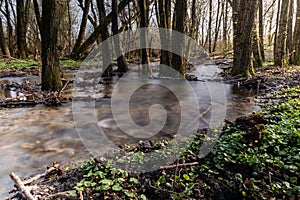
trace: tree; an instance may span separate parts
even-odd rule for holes
[[[28,57],[28,54],[26,44],[26,34],[25,15],[25,11],[24,0],[18,0],[16,1],[17,5],[17,24],[16,26],[17,38],[18,54],[19,58],[23,59]]]
[[[294,49],[292,59],[292,63],[298,65],[300,65],[300,0],[297,0],[297,7],[296,20],[294,33],[293,44]]]
[[[234,75],[251,76],[254,72],[252,55],[253,43],[253,37],[255,25],[255,21],[257,10],[258,0],[242,0],[244,1],[236,0],[228,0],[232,8],[233,12],[233,44],[234,48],[233,73]]]
[[[259,31],[259,41],[258,39],[259,45],[258,43],[260,51],[259,54],[260,52],[262,62],[266,61],[265,60],[264,45],[264,27],[263,22],[264,24],[263,15],[263,0],[259,0],[259,28],[258,27]]]
[[[118,0],[112,0],[112,32],[115,36],[114,37],[114,44],[116,55],[120,57],[117,58],[118,72],[126,73],[128,71],[129,71],[127,63],[124,58],[121,47],[120,46],[119,32],[118,23]]]
[[[84,6],[82,5],[83,9],[83,11],[81,23],[79,33],[73,49],[72,54],[78,49],[83,42],[84,40],[86,28],[86,26],[89,14],[89,10],[91,2],[91,0],[85,0]],[[82,3],[82,1],[80,1],[78,2],[82,4]]]
[[[58,34],[59,20],[57,17],[57,6],[58,0],[42,0],[42,10],[41,27],[40,34],[41,32],[42,67],[42,89],[47,91],[52,90],[57,90],[62,87],[62,83],[60,78],[59,65],[59,58],[57,45],[58,39]]]
[[[147,28],[148,26],[148,20],[149,22],[148,16],[147,1],[145,0],[139,0],[138,3],[139,1],[140,17],[140,27],[142,28]],[[147,76],[148,72],[151,74],[152,74],[150,67],[150,61],[148,51],[146,48],[142,48],[141,50],[142,64],[143,65],[142,70],[142,74]],[[141,47],[146,46],[147,38],[145,29],[143,29],[141,32]]]
[[[5,39],[4,32],[2,24],[2,20],[0,17],[0,45],[3,56],[4,54],[6,57],[10,57],[10,53],[9,48]]]
[[[279,25],[276,40],[276,46],[274,49],[274,61],[276,66],[278,66],[282,67],[287,65],[288,64],[287,45],[287,29],[288,21],[289,5],[290,0],[282,0],[281,7],[279,22]]]
[[[109,38],[108,25],[108,24],[105,12],[106,14],[106,12],[104,4],[104,0],[97,0],[97,5],[99,13],[99,21],[101,29],[100,30],[102,42]],[[113,73],[113,71],[111,63],[111,48],[109,43],[108,42],[104,42],[102,45],[102,52],[103,66],[106,67],[102,75],[104,77],[111,77]]]
[[[173,54],[172,57],[172,67],[182,75],[185,76],[185,69],[183,56],[184,48],[184,44],[185,44],[183,36],[181,35],[182,38],[176,38],[178,41],[173,40],[173,44],[172,48],[174,49],[173,52],[178,52],[178,54]],[[187,7],[187,1],[185,0],[176,0],[175,9],[175,19],[172,19],[176,22],[172,23],[176,26],[172,28],[174,29],[173,30],[177,31],[183,34],[185,33],[185,26]]]

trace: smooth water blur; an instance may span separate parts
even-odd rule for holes
[[[68,103],[60,107],[54,108],[47,107],[40,105],[33,107],[8,109],[0,108],[0,199],[10,196],[7,194],[13,187],[13,183],[9,177],[9,173],[13,171],[22,177],[27,177],[33,175],[32,173],[42,172],[54,161],[61,163],[65,163],[89,158],[90,156],[81,141],[75,128],[72,112],[72,104]],[[200,109],[202,111],[206,109],[211,103],[220,104],[226,104],[221,106],[226,107],[226,118],[232,120],[237,117],[259,109],[248,98],[256,94],[251,91],[234,87],[231,85],[222,83],[218,75],[219,69],[215,66],[209,65],[207,66],[199,66],[197,76],[202,81],[189,82],[196,92]],[[136,139],[128,137],[120,132],[112,117],[110,101],[109,97],[113,93],[114,86],[110,85],[106,85],[99,87],[100,95],[95,104],[98,124],[116,145],[125,144],[134,144],[138,142]],[[179,119],[172,115],[178,112],[178,107],[164,88],[157,86],[149,86],[134,94],[133,99],[138,101],[144,97],[157,98],[157,94],[164,93],[158,97],[161,101],[166,102],[166,106],[171,115],[166,127],[162,132],[162,136],[172,138],[173,131],[171,125],[177,123]],[[137,124],[143,125],[147,124],[148,114],[145,110],[148,110],[150,104],[138,104],[130,109]],[[226,101],[218,102],[211,102],[210,96],[221,91],[226,94]],[[200,127],[207,127],[210,119],[210,112],[200,122]],[[22,83],[25,79],[23,78],[15,78],[8,80]],[[39,81],[38,77],[32,77]],[[158,136],[151,139],[158,139]],[[210,92],[208,88],[212,88]],[[93,130],[85,130],[88,132]]]

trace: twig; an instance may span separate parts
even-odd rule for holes
[[[53,194],[48,196],[49,199],[63,199],[76,200],[79,198],[76,196],[71,195],[67,192],[58,192],[60,193]]]
[[[178,164],[166,166],[162,166],[161,165],[160,170],[166,170],[175,168],[180,167],[182,167],[195,166],[200,164],[197,162],[193,162],[191,163]]]
[[[45,173],[39,174],[33,177],[23,181],[23,184],[26,185],[31,184],[32,182],[44,177],[48,176],[48,175],[57,170],[55,167],[51,167],[44,172]]]
[[[60,89],[57,95],[57,97],[60,97],[61,92],[65,89],[70,82],[70,80],[68,80],[64,86],[63,85],[62,89]]]
[[[36,198],[32,195],[29,187],[26,187],[19,177],[17,176],[12,172],[10,175],[11,178],[15,183],[18,189],[24,196],[27,200],[36,200]]]

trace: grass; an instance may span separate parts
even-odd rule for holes
[[[28,60],[16,60],[4,61],[0,61],[0,70],[3,69],[15,69],[19,70],[33,68],[37,68],[41,67],[41,61],[37,62],[37,61],[30,59],[26,59]],[[80,67],[81,63],[82,64],[80,61],[68,60],[60,60],[60,63],[61,67]]]

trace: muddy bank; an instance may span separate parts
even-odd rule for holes
[[[248,78],[234,77],[230,76],[227,70],[230,69],[223,66],[224,71],[220,75],[224,77],[224,81],[239,86],[243,86],[249,89],[260,91],[263,94],[271,92],[278,91],[283,88],[292,87],[299,85],[300,79],[300,66],[293,66],[282,68],[271,66],[264,67],[262,68],[256,69],[256,74]]]

